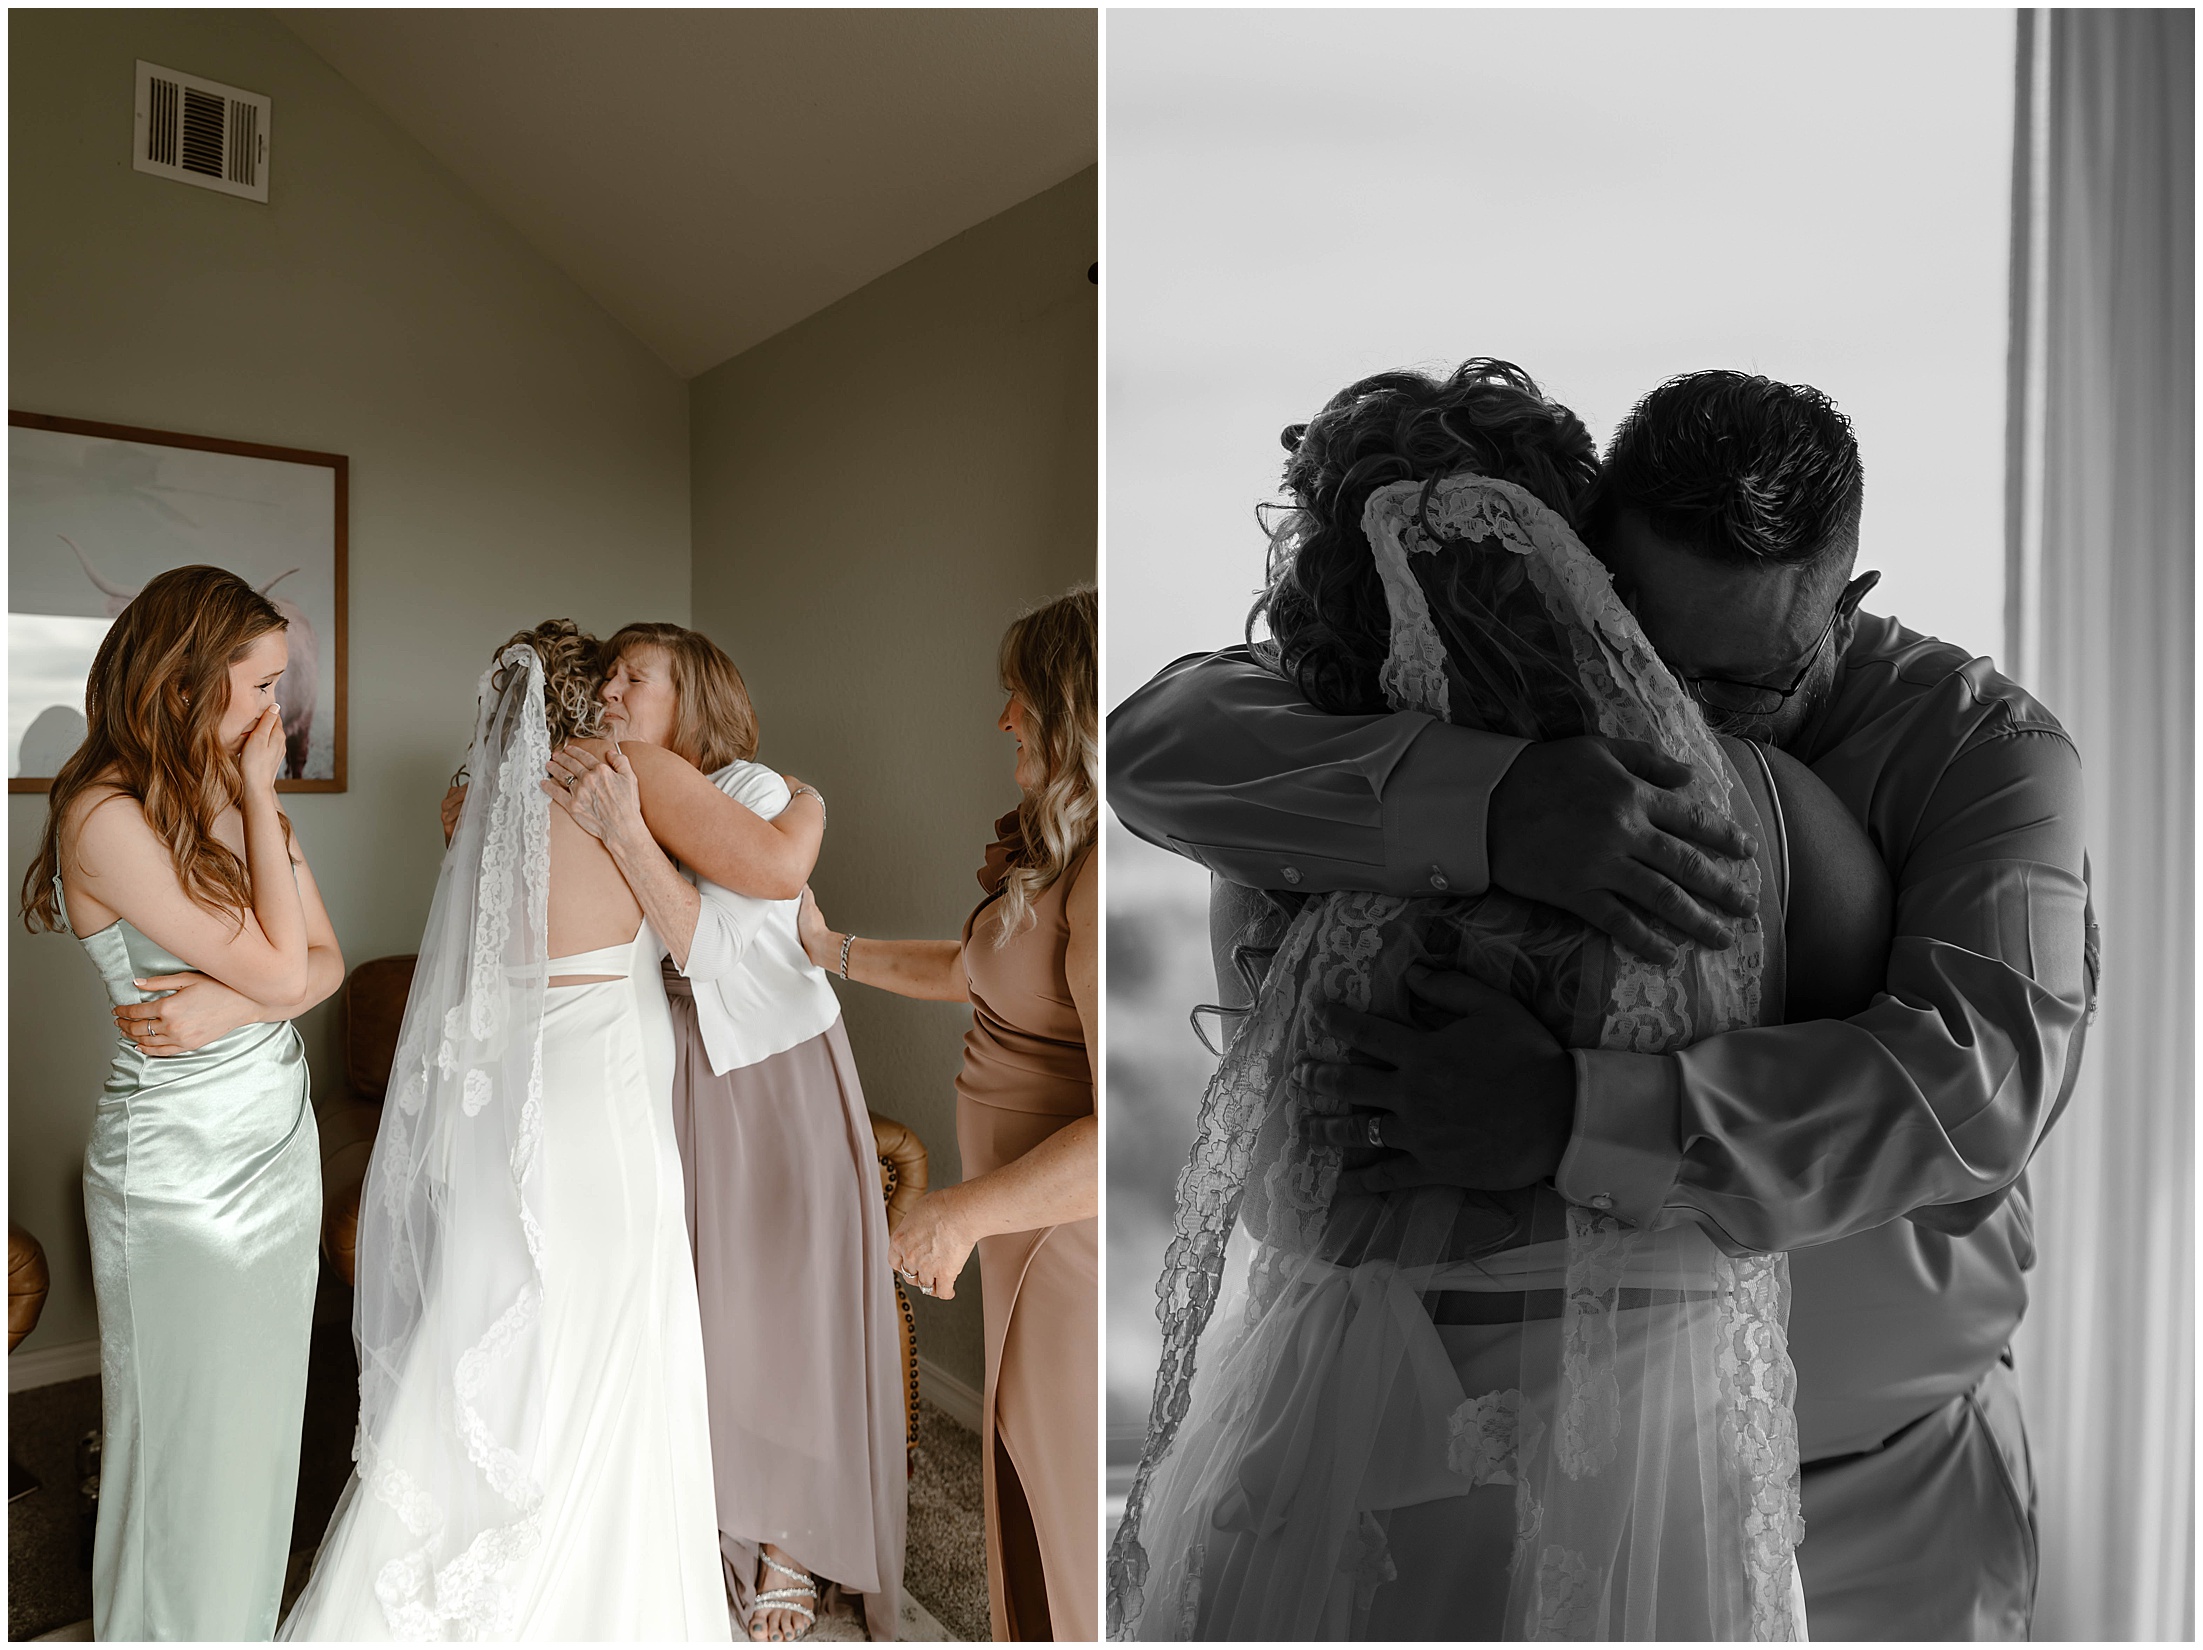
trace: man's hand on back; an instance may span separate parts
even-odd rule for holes
[[[1738,863],[1751,857],[1753,842],[1740,827],[1674,793],[1691,780],[1693,768],[1642,742],[1588,736],[1532,744],[1520,752],[1492,795],[1486,828],[1490,883],[1512,893],[1571,911],[1634,953],[1665,963],[1682,938],[1722,950],[1734,941],[1726,917],[1748,917],[1757,907],[1740,886]]]

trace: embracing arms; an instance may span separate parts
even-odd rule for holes
[[[918,1000],[969,1002],[961,941],[885,940],[847,935],[829,929],[809,888],[804,889],[798,916],[799,937],[811,962],[832,974],[841,975],[846,940],[847,979]]]
[[[1732,942],[1727,918],[1751,912],[1731,863],[1748,857],[1752,846],[1737,826],[1668,794],[1689,780],[1689,768],[1635,742],[1584,738],[1541,744],[1446,724],[1416,711],[1367,716],[1325,714],[1243,648],[1177,660],[1109,716],[1109,803],[1130,830],[1240,886],[1306,893],[1364,889],[1403,895],[1475,895],[1494,885],[1571,911],[1636,951],[1665,957],[1679,935],[1721,948]]]
[[[631,744],[621,746],[635,773],[642,815],[654,839],[683,864],[729,890],[768,900],[795,899],[806,885],[824,840],[824,806],[814,794],[798,794],[779,817],[769,822],[721,791],[711,779],[675,753],[653,745]],[[609,748],[605,742],[590,740],[568,747],[602,759]]]
[[[927,1194],[890,1237],[894,1268],[944,1298],[953,1298],[954,1281],[980,1238],[1092,1218],[1098,1211],[1098,1118],[1090,1113],[1056,1131],[1023,1155],[986,1174]],[[1066,978],[1078,1013],[1092,1077],[1098,1027],[1097,854],[1089,851],[1077,868],[1066,896],[1068,936],[1065,960]]]
[[[1434,1002],[1467,1018],[1445,1031],[1361,1045],[1394,1070],[1377,1086],[1386,1095],[1426,1091],[1416,1109],[1445,1123],[1445,1139],[1385,1137],[1414,1156],[1392,1160],[1393,1184],[1432,1182],[1506,1188],[1551,1176],[1564,1195],[1641,1225],[1693,1220],[1736,1248],[1785,1250],[1833,1240],[1904,1217],[1963,1231],[1984,1203],[2015,1182],[2065,1091],[2089,994],[2078,756],[2055,724],[2023,717],[1954,754],[1955,732],[1883,754],[1893,773],[1875,791],[1904,816],[1866,820],[1896,875],[1894,936],[1883,994],[1855,1017],[1723,1033],[1674,1056],[1561,1050],[1509,999],[1436,984]],[[1269,857],[1340,839],[1342,817],[1356,821],[1360,859],[1281,859],[1303,870],[1299,887],[1362,887],[1409,893],[1393,819],[1443,818],[1448,791],[1427,773],[1397,762],[1378,791],[1342,783],[1337,745],[1358,718],[1310,728],[1303,754],[1291,730],[1316,718],[1288,686],[1229,654],[1178,664],[1121,708],[1111,722],[1112,805],[1140,833],[1246,883],[1258,824]],[[1492,799],[1494,878],[1506,887],[1503,809]],[[1234,850],[1196,847],[1224,828],[1239,830]],[[1200,751],[1226,751],[1203,787]],[[1969,684],[1952,682],[1951,704],[1972,703]],[[1830,779],[1862,794],[1872,775]],[[1474,1160],[1485,1179],[1464,1179],[1457,1165]]]
[[[240,916],[210,910],[190,897],[177,878],[169,846],[151,829],[137,800],[114,792],[89,802],[72,837],[68,883],[91,915],[121,917],[193,968],[187,973],[140,980],[141,989],[174,993],[155,1002],[116,1008],[117,1027],[149,1053],[172,1054],[195,1048],[243,1024],[292,1018],[331,994],[342,981],[343,962],[325,909],[303,855],[285,837],[283,816],[272,785],[283,752],[280,719],[271,709],[249,736],[244,754],[245,786],[239,805],[252,906]]]
[[[1738,1249],[1786,1250],[1828,1241],[1911,1215],[1929,1225],[2016,1182],[2066,1090],[2092,991],[2078,755],[2061,731],[2037,727],[1985,740],[1960,755],[1937,777],[1896,876],[1895,932],[1883,994],[1854,1017],[1727,1032],[1669,1057],[1578,1051],[1573,1134],[1555,1184],[1575,1202],[1607,1197],[1616,1215],[1642,1226],[1691,1219]]]
[[[710,958],[708,977],[733,965],[755,930],[755,914],[734,909],[731,902],[700,893],[668,858],[669,852],[725,891],[767,901],[794,898],[810,875],[823,839],[824,809],[815,791],[801,790],[770,821],[729,795],[682,758],[655,745],[576,741],[554,755],[544,789],[554,802],[604,843],[678,967],[691,972],[692,953]]]

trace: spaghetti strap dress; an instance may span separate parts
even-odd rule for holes
[[[152,1057],[118,1036],[86,1151],[83,1185],[100,1335],[104,1443],[93,1561],[93,1635],[100,1640],[268,1640],[276,1626],[294,1519],[321,1213],[319,1148],[303,1044],[290,1022],[247,1024],[188,1054]],[[121,919],[79,938],[117,1006],[153,999],[134,980],[192,968]]]
[[[1098,1328],[1098,1221],[1091,1218],[979,1240],[986,1349],[982,1460],[992,1636],[997,1639],[1093,1640],[1099,1635]],[[1092,849],[1082,852],[1033,903],[1034,922],[998,949],[989,915],[1023,846],[1015,812],[1002,818],[979,879],[987,893],[964,926],[962,947],[974,1017],[957,1082],[959,1147],[967,1180],[1009,1163],[1095,1108],[1092,1069],[1082,1025],[1066,979],[1067,893]]]

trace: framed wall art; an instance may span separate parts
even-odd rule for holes
[[[269,596],[289,620],[289,668],[278,688],[288,741],[281,790],[330,793],[346,790],[347,459],[342,455],[10,411],[8,772],[10,792],[42,792],[84,736],[84,685],[94,653],[112,620],[151,577],[172,567],[204,563],[231,569]]]

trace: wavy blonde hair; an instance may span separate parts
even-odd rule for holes
[[[1081,585],[1020,615],[1002,638],[998,666],[1002,688],[1022,700],[1026,716],[1026,742],[1042,759],[1043,777],[1037,788],[1022,797],[1018,812],[1028,860],[1010,868],[1004,882],[995,939],[997,949],[1034,923],[1033,904],[1095,840],[1098,828],[1097,595],[1093,585]]]
[[[103,780],[139,802],[147,823],[168,847],[179,884],[194,903],[241,923],[253,904],[248,869],[242,858],[214,836],[214,823],[244,792],[239,757],[220,739],[219,726],[230,705],[229,670],[263,634],[288,628],[275,604],[236,574],[209,565],[172,568],[149,581],[109,627],[95,654],[85,688],[86,738],[53,778],[40,848],[25,877],[19,907],[27,929],[52,932],[64,926],[52,879],[60,869],[60,824],[84,790]]]

